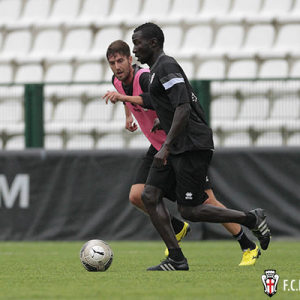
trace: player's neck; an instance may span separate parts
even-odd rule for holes
[[[127,86],[129,85],[133,82],[134,74],[134,70],[132,66],[131,65],[131,69],[129,75],[125,81],[123,81],[123,84]]]
[[[158,49],[158,50],[154,52],[152,57],[148,60],[150,61],[146,63],[149,65],[150,69],[156,62],[161,55],[165,53],[164,52],[163,49]]]

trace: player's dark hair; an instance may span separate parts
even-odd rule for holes
[[[163,48],[164,42],[164,34],[161,28],[157,25],[153,23],[149,22],[141,25],[134,29],[134,33],[138,31],[140,31],[142,32],[142,36],[148,40],[153,39],[151,38],[156,38],[158,42],[159,47],[162,48]]]
[[[129,45],[125,42],[121,40],[117,40],[113,42],[112,42],[107,49],[106,55],[107,59],[111,56],[115,55],[116,54],[125,55],[123,56],[129,57],[131,54]]]

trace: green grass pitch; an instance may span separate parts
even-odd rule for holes
[[[15,299],[19,300],[50,299],[78,299],[82,300],[91,299],[179,299],[270,299],[263,291],[261,277],[265,269],[275,269],[280,278],[277,293],[271,299],[300,299],[300,291],[283,291],[283,279],[297,280],[296,288],[300,279],[300,241],[272,241],[268,250],[263,252],[256,265],[251,267],[237,267],[242,255],[237,243],[233,241],[210,241],[186,242],[182,243],[183,250],[189,261],[190,271],[186,272],[147,272],[146,268],[159,262],[163,257],[164,248],[162,242],[121,242],[113,241],[109,242],[114,252],[114,259],[110,269],[105,272],[89,273],[81,265],[79,259],[79,251],[84,242],[0,242],[0,300]]]

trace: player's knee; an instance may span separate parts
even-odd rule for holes
[[[129,200],[131,204],[135,206],[140,207],[142,203],[140,202],[142,202],[141,197],[141,195],[133,192],[132,194],[132,191],[129,195]]]
[[[142,202],[143,202],[145,206],[150,205],[151,203],[151,191],[147,190],[147,188],[145,188],[141,195]]]

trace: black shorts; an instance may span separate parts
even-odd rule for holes
[[[148,176],[154,157],[154,155],[158,152],[151,144],[147,152],[143,158],[139,166],[136,174],[135,179],[133,184],[145,184],[147,180]],[[206,178],[205,186],[205,190],[212,189],[212,185],[210,181],[208,175]]]
[[[147,152],[144,157],[143,157],[138,169],[135,177],[134,184],[145,184],[153,161],[154,155],[158,152],[151,144]]]
[[[165,194],[170,193],[172,190],[176,198],[177,203],[186,206],[196,206],[203,203],[208,197],[204,190],[211,188],[207,175],[208,168],[212,157],[213,152],[210,150],[202,150],[200,151],[193,151],[187,152],[177,155],[169,155],[167,165],[161,168],[155,168],[152,165],[147,179],[146,184],[157,187],[163,190]]]

